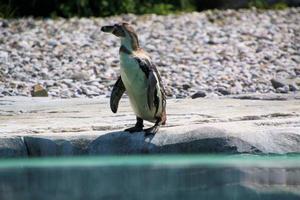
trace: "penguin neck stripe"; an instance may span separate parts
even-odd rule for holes
[[[126,54],[131,54],[133,53],[129,50],[123,45],[122,44],[119,51]]]

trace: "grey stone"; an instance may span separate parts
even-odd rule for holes
[[[219,88],[217,88],[217,92],[218,92],[223,95],[230,95],[231,93],[232,92],[228,89],[221,87]]]
[[[55,40],[50,40],[49,42],[48,40],[48,45],[53,46],[54,47],[58,45],[58,42]]]
[[[294,68],[294,71],[297,76],[300,76],[300,68]]]
[[[206,96],[206,93],[203,91],[198,91],[191,96],[192,99],[204,97]]]
[[[284,87],[280,87],[276,88],[276,92],[279,93],[288,93],[290,89],[289,86],[285,85]]]
[[[282,88],[286,86],[286,85],[283,81],[275,79],[271,79],[271,83],[272,85],[275,89],[280,88]]]
[[[299,91],[299,87],[295,84],[289,84],[289,90],[295,92],[295,91]]]
[[[184,90],[187,90],[192,87],[188,84],[183,84],[182,87]]]
[[[74,83],[73,80],[69,79],[66,79],[62,80],[62,83],[68,86],[68,88],[73,88],[74,87]]]
[[[75,73],[70,77],[74,80],[80,81],[83,80],[89,80],[90,77],[89,77],[88,73],[82,72],[77,72]]]
[[[46,82],[45,80],[45,84],[47,87],[51,87],[55,85],[57,83],[55,81],[51,80],[47,80]]]
[[[9,23],[5,20],[1,20],[1,27],[4,28],[8,28],[9,27]]]

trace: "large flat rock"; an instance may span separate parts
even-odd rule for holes
[[[87,154],[92,155],[115,154],[166,153],[276,153],[280,154],[300,152],[300,101],[295,99],[277,100],[272,99],[264,100],[217,99],[194,99],[168,100],[167,107],[168,118],[167,125],[161,128],[159,132],[154,136],[145,137],[143,132],[131,134],[121,131],[135,123],[135,117],[132,112],[127,99],[122,100],[117,115],[111,112],[109,106],[109,99],[105,98],[95,99],[60,99],[16,97],[6,97],[0,99],[0,157],[25,156],[46,156],[79,155]],[[151,126],[151,123],[146,123],[146,126]]]

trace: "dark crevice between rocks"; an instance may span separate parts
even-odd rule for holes
[[[24,144],[27,154],[28,157],[30,157],[30,153],[28,145],[24,137],[21,137],[22,140]]]

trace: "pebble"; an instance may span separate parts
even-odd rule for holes
[[[220,87],[222,88],[217,88],[217,92],[223,95],[230,95],[231,93],[228,89],[224,88]]]
[[[187,90],[192,87],[188,84],[183,84],[182,87],[184,90]]]
[[[2,28],[6,28],[10,26],[9,25],[7,21],[6,20],[2,20],[1,25]]]
[[[47,97],[48,95],[47,91],[44,89],[42,85],[38,84],[36,84],[33,88],[32,93],[31,93],[33,97]]]
[[[300,76],[300,68],[295,68],[294,71],[297,76]]]
[[[88,73],[84,72],[75,72],[71,77],[72,79],[76,81],[89,80],[89,76]]]
[[[289,91],[289,86],[285,85],[284,87],[280,87],[276,89],[276,92],[279,93],[288,93]]]
[[[193,98],[223,95],[249,93],[285,93],[299,91],[299,86],[289,84],[297,81],[300,75],[299,32],[300,8],[289,8],[282,10],[258,10],[252,9],[206,11],[164,16],[153,15],[147,16],[125,15],[137,30],[141,46],[150,53],[151,57],[158,68],[165,86],[167,97],[172,98]],[[120,74],[118,50],[120,46],[119,39],[109,34],[102,33],[99,27],[124,20],[124,15],[105,18],[38,19],[28,18],[12,19],[8,20],[0,19],[0,77],[1,95],[7,96],[24,95],[30,96],[34,85],[40,84],[47,91],[49,96],[66,98],[79,97],[109,96],[113,86]]]
[[[205,97],[206,95],[207,94],[203,91],[198,91],[191,96],[192,99]]]
[[[299,87],[295,84],[289,84],[289,91],[296,92],[294,91],[299,91]]]
[[[271,79],[271,83],[272,85],[275,89],[285,87],[286,85],[286,84],[279,80],[273,79]]]

